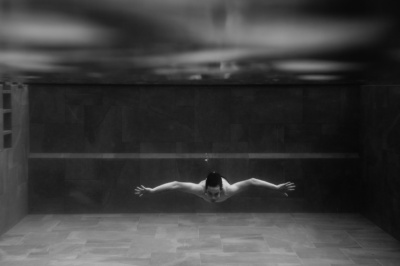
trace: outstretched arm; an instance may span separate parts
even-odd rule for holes
[[[135,188],[135,194],[141,197],[144,195],[148,194],[152,194],[167,191],[178,191],[190,193],[195,194],[197,194],[202,191],[202,189],[200,185],[192,183],[186,182],[182,182],[174,181],[172,182],[166,183],[153,188],[144,187],[142,184],[140,187]]]
[[[235,194],[245,190],[251,187],[261,187],[269,189],[276,190],[282,193],[286,196],[288,196],[287,192],[294,191],[295,187],[294,183],[288,182],[281,184],[277,185],[258,179],[254,178],[250,178],[250,179],[238,182],[231,185],[231,190],[233,194]]]

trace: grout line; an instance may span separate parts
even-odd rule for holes
[[[62,159],[70,158],[73,159],[203,159],[206,157],[204,153],[30,153],[28,157],[33,159],[37,158]],[[359,159],[360,157],[358,153],[208,153],[208,159]]]

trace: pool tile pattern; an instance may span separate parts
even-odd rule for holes
[[[111,266],[137,265],[142,266],[169,265],[208,266],[247,266],[280,266],[319,265],[325,266],[344,265],[368,265],[387,266],[400,265],[400,242],[389,235],[372,223],[358,214],[276,213],[229,213],[139,214],[93,214],[71,215],[28,215],[19,223],[0,237],[0,266],[7,266],[84,266],[104,265]]]

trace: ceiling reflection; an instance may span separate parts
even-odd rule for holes
[[[2,79],[13,78],[46,82],[54,80],[98,81],[127,83],[144,82],[150,83],[198,81],[230,83],[271,83],[324,82],[330,81],[366,83],[371,82],[384,82],[398,76],[400,42],[398,36],[398,10],[396,2],[391,0],[371,1],[354,0],[350,3],[346,1],[288,0],[143,0],[0,0],[0,74]]]

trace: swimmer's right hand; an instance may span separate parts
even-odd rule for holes
[[[138,186],[135,190],[135,194],[140,197],[142,197],[144,195],[152,192],[152,189],[150,188],[145,187],[142,185],[140,186]]]

